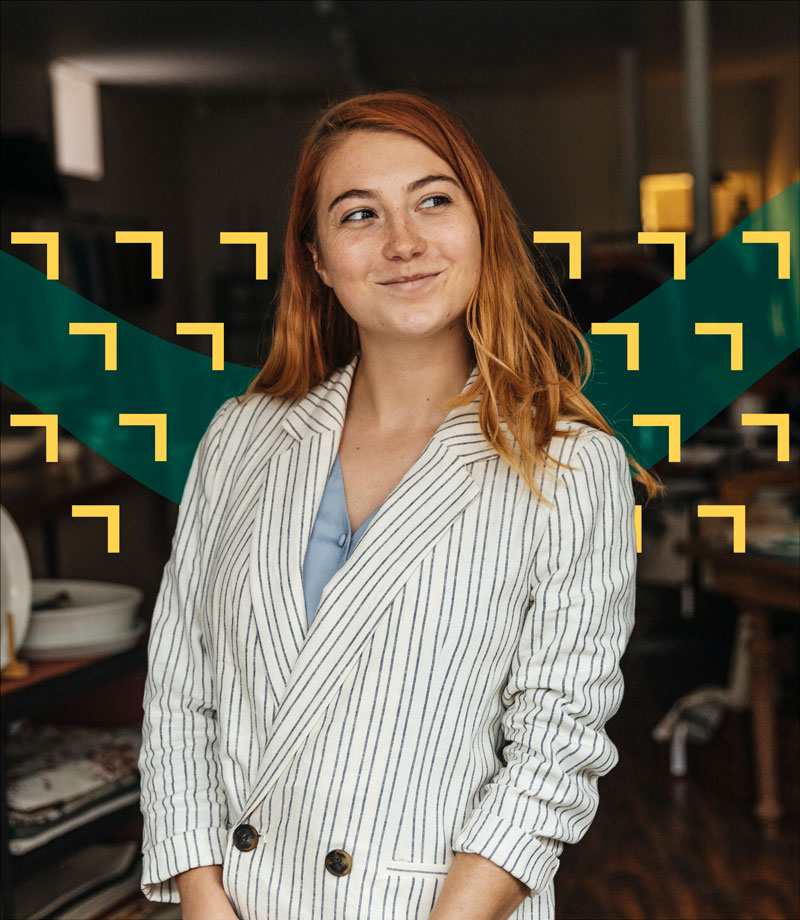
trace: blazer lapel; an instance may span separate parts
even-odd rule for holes
[[[319,507],[330,467],[336,455],[335,432],[330,431],[290,442],[292,446],[268,459],[255,518],[253,537],[250,546],[249,574],[254,618],[265,658],[265,666],[272,691],[277,700],[281,699],[302,646],[307,628],[307,620],[302,579],[303,553],[309,542],[315,510]]]
[[[249,574],[254,621],[260,641],[268,681],[277,706],[282,699],[305,638],[307,622],[302,575],[302,565],[316,514],[338,449],[350,387],[357,362],[357,357],[303,397],[284,415],[281,424],[286,436],[279,449],[264,458],[265,469],[255,510],[249,558]]]
[[[269,619],[265,605],[284,611],[279,620],[288,623],[288,638],[283,642],[281,668],[284,689],[269,734],[269,741],[255,775],[255,783],[236,823],[240,822],[266,795],[330,704],[401,588],[437,542],[481,492],[468,467],[475,462],[499,457],[482,436],[478,420],[478,400],[449,414],[412,467],[382,504],[350,557],[326,585],[311,626],[308,630],[302,583],[302,563],[317,510],[338,449],[349,390],[359,356],[313,391],[285,416],[283,426],[298,439],[290,448],[270,461],[251,571],[254,607],[257,603],[259,627]],[[257,571],[260,560],[267,574],[264,583]],[[475,366],[464,388],[470,386],[478,374]],[[285,499],[279,504],[276,497],[284,491]]]

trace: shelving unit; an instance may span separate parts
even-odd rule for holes
[[[128,804],[117,810],[101,816],[23,855],[12,855],[9,850],[9,833],[5,752],[9,724],[19,718],[36,716],[81,694],[99,688],[147,667],[146,635],[136,646],[128,651],[104,657],[55,662],[31,662],[31,676],[19,681],[3,681],[0,685],[0,804],[0,866],[2,877],[2,920],[20,920],[15,913],[14,886],[25,876],[80,846],[98,840],[109,830],[140,815],[138,803]]]
[[[46,272],[46,254],[43,246],[10,245],[11,231],[59,231],[59,283],[125,320],[143,326],[162,305],[163,287],[150,277],[150,256],[146,247],[117,245],[114,231],[155,229],[144,217],[72,209],[63,193],[35,199],[23,190],[4,201],[0,211],[0,235],[5,251],[41,272]],[[31,662],[31,676],[22,680],[3,680],[0,684],[0,873],[0,920],[21,920],[15,909],[15,890],[23,879],[81,847],[96,841],[141,816],[138,802],[129,803],[87,822],[24,854],[11,854],[8,814],[6,745],[10,723],[22,718],[46,716],[51,710],[55,722],[66,718],[58,709],[81,696],[147,670],[146,633],[134,649],[109,656],[57,662]],[[45,463],[43,454],[22,465],[3,467],[3,503],[21,529],[41,529],[42,565],[42,577],[69,577],[58,549],[64,550],[62,527],[71,514],[72,504],[118,502],[120,493],[136,486],[131,478],[88,449],[83,449],[77,462],[57,468]],[[2,386],[3,417],[0,424],[4,436],[9,433],[8,417],[15,412],[32,411],[24,396]],[[157,530],[171,533],[171,522],[165,519]],[[165,504],[159,513],[169,514]]]

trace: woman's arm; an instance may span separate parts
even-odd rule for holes
[[[505,870],[489,860],[475,853],[456,852],[452,863],[429,920],[506,920],[530,894],[529,888]]]
[[[199,608],[204,588],[204,543],[207,537],[215,471],[218,466],[224,422],[236,400],[228,400],[215,414],[195,453],[183,494],[170,558],[166,564],[154,609],[148,647],[148,669],[144,698],[143,741],[138,763],[141,777],[141,808],[144,820],[142,891],[150,900],[178,902],[180,893],[173,877],[196,867],[222,866],[228,834],[225,800],[221,771],[216,753],[217,725],[213,688],[213,673],[202,639]]]
[[[176,876],[175,880],[180,896],[182,920],[239,920],[224,890],[222,879],[222,867],[218,865],[201,867],[189,870]]]
[[[506,707],[502,721],[505,765],[480,792],[477,806],[453,840],[453,851],[481,855],[517,879],[535,894],[544,890],[556,873],[563,844],[578,842],[590,825],[598,806],[598,778],[611,770],[619,757],[603,726],[620,705],[624,685],[620,664],[634,621],[636,557],[633,490],[627,459],[620,441],[600,431],[586,431],[560,459],[579,469],[563,471],[554,490],[554,502],[531,575],[531,601],[503,695]],[[480,880],[459,871],[460,896],[479,898]],[[486,919],[506,916],[499,905],[487,905]],[[460,912],[433,913],[437,920],[449,920]]]

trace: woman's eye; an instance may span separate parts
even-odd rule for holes
[[[360,221],[365,219],[364,215],[371,216],[375,213],[371,209],[363,208],[346,215],[342,220],[342,222],[355,221]]]
[[[430,196],[423,201],[421,207],[426,208],[439,207],[451,203],[451,199],[444,195],[437,195],[439,194]],[[429,202],[433,202],[433,204],[428,204]]]

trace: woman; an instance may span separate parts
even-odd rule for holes
[[[423,96],[394,92],[355,97],[327,110],[311,131],[300,156],[287,231],[284,273],[270,355],[245,396],[222,404],[201,441],[186,486],[173,545],[154,613],[140,766],[145,824],[143,890],[151,900],[182,901],[184,920],[296,918],[430,918],[437,920],[553,917],[553,879],[564,842],[576,842],[588,828],[597,807],[597,781],[618,759],[603,726],[621,703],[620,661],[633,623],[635,559],[632,479],[623,447],[581,391],[589,354],[580,332],[554,307],[533,268],[508,199],[473,139],[455,119]],[[649,496],[658,484],[632,460]]]

